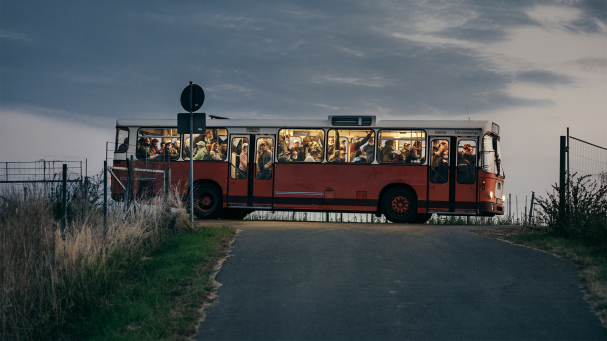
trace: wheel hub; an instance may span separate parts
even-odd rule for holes
[[[196,201],[197,207],[200,211],[204,211],[205,212],[209,211],[213,208],[214,204],[214,200],[212,195],[210,193],[206,192],[205,193],[201,193],[198,197]]]
[[[391,203],[392,210],[396,213],[398,214],[402,214],[406,213],[409,209],[410,205],[409,200],[405,197],[401,195],[394,197]]]

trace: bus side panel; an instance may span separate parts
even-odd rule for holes
[[[336,211],[350,211],[373,212],[377,210],[380,192],[385,186],[395,183],[409,184],[416,192],[418,199],[418,212],[425,212],[427,168],[422,166],[365,165],[357,164],[280,163],[276,163],[275,192],[289,194],[277,194],[275,198],[275,209],[286,209],[290,208],[319,210],[321,205],[323,210]]]
[[[457,181],[458,177],[456,174],[455,191],[455,211],[458,212],[475,213],[477,209],[477,180],[472,184],[461,184]],[[478,170],[477,175],[474,179],[478,179]]]
[[[198,162],[194,161],[194,171],[193,178],[195,183],[200,180],[204,180],[214,182],[218,184],[223,197],[223,207],[227,207],[227,203],[228,191],[227,187],[228,177],[228,170],[229,164],[226,162]],[[189,161],[180,161],[178,162],[171,163],[171,175],[172,179],[184,179],[178,184],[177,193],[184,195],[188,194],[189,188],[190,168]],[[174,181],[172,181],[172,187],[176,185]]]

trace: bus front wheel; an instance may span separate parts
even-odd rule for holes
[[[382,211],[386,218],[394,223],[410,223],[417,217],[417,201],[414,195],[408,190],[398,187],[390,189],[383,197],[382,202]]]
[[[212,219],[216,218],[220,215],[222,203],[221,202],[219,191],[215,186],[208,184],[201,184],[196,187],[194,193],[194,213],[198,218],[207,219]]]

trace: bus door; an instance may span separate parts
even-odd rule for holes
[[[478,149],[476,137],[458,137],[457,141],[455,195],[455,211],[465,213],[476,213],[477,207],[477,177],[476,170]]]
[[[251,176],[249,180],[249,187],[248,206],[265,206],[272,207],[273,203],[274,164],[274,135],[255,135],[255,147],[250,156],[250,164]]]
[[[455,143],[455,137],[443,136],[445,137],[430,136],[430,142],[431,146],[430,153],[430,163],[428,181],[428,211],[435,212],[455,212],[455,159],[456,148],[451,148]]]
[[[248,135],[230,135],[230,142],[231,144],[230,149],[229,164],[228,205],[242,205],[246,206],[248,202],[248,192],[250,172],[249,161],[250,140],[252,136]]]

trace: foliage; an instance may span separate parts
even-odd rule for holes
[[[568,181],[569,185],[563,200],[563,204],[561,208],[560,188],[557,184],[553,185],[556,194],[547,193],[547,198],[537,198],[537,204],[542,208],[538,214],[538,220],[543,223],[556,235],[580,240],[594,246],[604,248],[607,243],[607,181],[600,184],[590,180],[590,176],[577,177],[574,173]]]

